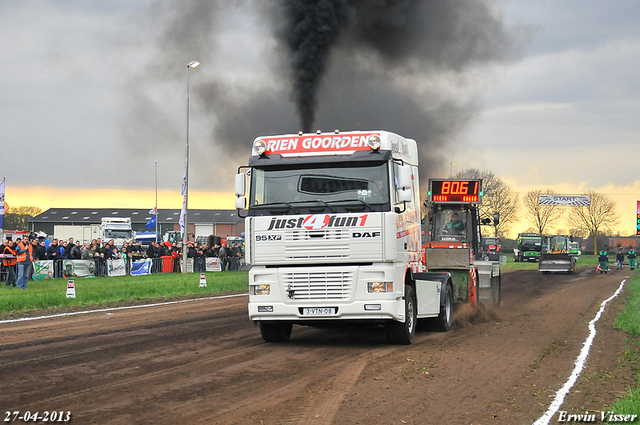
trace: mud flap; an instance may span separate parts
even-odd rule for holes
[[[444,305],[446,301],[446,286],[451,277],[450,273],[446,272],[425,272],[412,274],[415,282],[418,314],[417,318],[432,317],[440,312],[440,307]]]

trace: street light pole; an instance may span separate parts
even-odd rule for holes
[[[455,162],[451,162],[450,165],[450,180],[453,176],[452,171],[453,164],[457,163],[454,161]]]
[[[190,111],[189,98],[189,71],[199,66],[201,64],[196,61],[192,61],[187,64],[187,88],[186,97],[187,101],[186,116],[187,125],[186,126],[186,153],[185,157],[184,200],[185,207],[184,216],[184,229],[182,243],[182,249],[183,273],[187,273],[187,259],[188,225],[188,186],[189,164],[189,154],[190,122],[189,115]]]

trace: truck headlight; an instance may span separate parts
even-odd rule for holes
[[[258,285],[250,285],[250,294],[253,295],[269,295],[270,293],[270,284],[260,284]]]
[[[393,292],[393,282],[368,282],[368,292],[371,293],[376,293]]]

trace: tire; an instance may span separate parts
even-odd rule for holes
[[[259,326],[262,338],[266,342],[285,342],[289,340],[292,330],[292,324],[287,322],[268,322],[260,321]]]
[[[495,307],[500,307],[501,305],[501,275],[498,275],[496,281],[498,282],[492,282],[491,289],[490,287],[492,305]]]
[[[406,285],[405,288],[405,319],[404,323],[393,321],[386,326],[387,338],[389,343],[396,344],[408,345],[412,343],[415,335],[417,321],[416,314],[416,304],[415,295],[413,287]]]
[[[448,283],[446,289],[444,305],[440,306],[440,312],[437,318],[434,319],[433,326],[433,330],[440,332],[447,332],[451,330],[452,324],[453,302],[453,295],[451,287]]]

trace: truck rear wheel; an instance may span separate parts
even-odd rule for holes
[[[260,321],[259,324],[261,335],[264,341],[269,342],[285,342],[289,340],[292,330],[292,324],[285,322],[268,322]]]
[[[433,326],[433,330],[441,332],[446,332],[450,330],[452,325],[453,300],[453,296],[451,286],[447,284],[446,289],[444,304],[440,308],[440,312],[437,318],[434,319]]]
[[[416,309],[415,294],[412,286],[406,285],[405,288],[405,319],[404,323],[394,321],[388,324],[386,328],[388,341],[394,344],[401,344],[406,345],[411,344],[415,336],[416,324]]]

